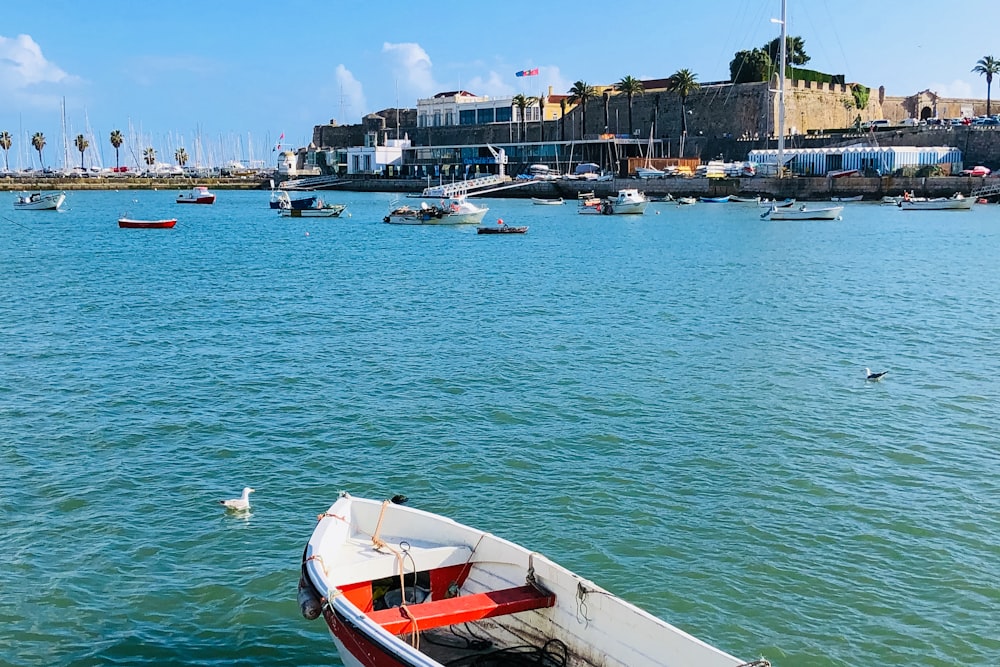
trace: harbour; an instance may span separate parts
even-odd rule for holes
[[[177,206],[175,196],[188,185],[160,190],[72,191],[61,212],[3,211],[0,257],[4,335],[0,484],[3,656],[11,664],[339,664],[325,626],[301,619],[294,595],[302,553],[317,520],[342,491],[378,499],[405,492],[411,505],[525,544],[628,601],[734,655],[784,665],[990,665],[1000,656],[995,629],[998,517],[995,439],[998,362],[990,350],[998,324],[1000,206],[911,213],[869,202],[848,202],[839,221],[766,222],[754,206],[651,202],[643,215],[580,216],[573,206],[535,206],[528,198],[486,198],[490,216],[531,230],[506,240],[479,236],[472,225],[382,225],[394,193],[323,192],[352,214],[332,219],[282,218],[268,206],[268,192],[221,189],[212,206]],[[127,208],[137,217],[177,217],[175,228],[149,233],[118,229],[115,219]],[[225,514],[217,503],[246,486],[256,489],[249,515]],[[866,381],[865,367],[891,372],[879,383]]]

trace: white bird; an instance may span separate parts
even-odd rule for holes
[[[876,382],[881,380],[888,372],[888,370],[874,373],[867,367],[865,369],[866,380]]]
[[[249,494],[255,491],[252,487],[244,487],[241,498],[230,499],[217,501],[221,504],[228,510],[246,510],[250,509]]]

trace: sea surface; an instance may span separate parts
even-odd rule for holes
[[[316,521],[341,490],[382,499],[403,492],[413,504],[527,545],[666,620],[746,660],[764,656],[776,666],[1000,665],[1000,205],[979,206],[970,212],[906,212],[869,203],[848,204],[839,222],[767,222],[752,204],[656,204],[641,216],[581,216],[574,209],[489,198],[487,221],[531,226],[527,235],[481,236],[471,227],[382,225],[391,194],[323,193],[350,208],[343,219],[287,219],[267,209],[268,193],[220,191],[214,206],[178,206],[171,191],[71,192],[61,213],[0,210],[0,665],[338,665],[323,622],[302,620],[295,599],[301,553]],[[136,218],[178,217],[174,230],[120,230],[115,221],[124,212]],[[237,496],[245,484],[256,488],[250,516],[226,515],[216,500]],[[865,382],[864,368],[890,371],[880,383]]]

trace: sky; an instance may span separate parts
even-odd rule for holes
[[[612,84],[628,74],[640,79],[663,78],[684,67],[693,71],[702,82],[727,80],[734,52],[758,47],[779,35],[780,0],[621,0],[598,2],[592,0],[384,2],[218,0],[154,2],[44,0],[43,10],[26,2],[6,2],[0,24],[0,128],[15,137],[9,161],[38,159],[15,140],[41,131],[46,137],[46,164],[63,161],[63,99],[69,145],[78,133],[96,139],[94,154],[103,167],[115,165],[108,135],[117,128],[126,138],[125,154],[151,144],[162,158],[182,146],[192,155],[201,144],[205,160],[256,159],[274,165],[275,149],[308,145],[315,124],[355,124],[367,113],[393,107],[416,107],[416,99],[458,89],[494,97],[566,92],[577,80],[593,85]],[[1000,2],[788,0],[788,33],[803,37],[810,67],[899,96],[929,89],[947,97],[986,97],[986,79],[970,71],[985,54],[1000,58]],[[516,78],[516,71],[536,68],[538,76]],[[1000,80],[996,80],[992,97],[1000,98]]]

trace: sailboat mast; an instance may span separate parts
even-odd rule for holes
[[[783,156],[785,144],[785,86],[787,55],[787,29],[786,0],[781,1],[781,16],[780,23],[781,27],[780,42],[779,101],[779,114],[778,118],[779,132],[777,150],[777,159],[778,177],[781,178],[783,174]]]

